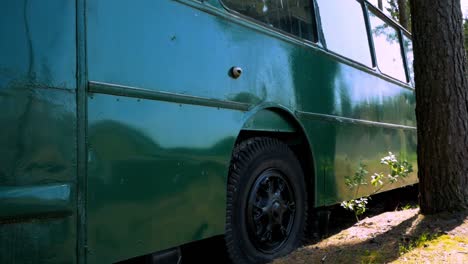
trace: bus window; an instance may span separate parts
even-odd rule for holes
[[[327,48],[332,51],[368,66],[372,66],[372,62],[369,45],[366,27],[361,4],[354,0],[317,0],[318,4],[324,36],[326,41]]]
[[[380,9],[380,11],[387,15],[391,17],[392,15],[390,11],[392,8],[391,3],[390,3],[387,1],[383,1],[381,0],[382,9],[379,8],[379,1],[377,0],[368,0],[369,3],[376,7]]]
[[[316,41],[313,32],[314,26],[314,22],[312,18],[312,9],[310,0],[267,0],[259,2],[260,1],[242,0],[222,0],[223,3],[229,8],[242,14],[281,30],[294,35],[311,41]]]
[[[412,40],[408,37],[405,35],[403,35],[403,42],[405,49],[406,56],[408,67],[409,75],[411,84],[414,86],[414,73],[413,62],[414,64],[413,49]]]
[[[371,12],[369,12],[369,16],[371,27],[371,31],[373,38],[377,60],[377,64],[380,70],[385,74],[400,80],[406,82],[406,76],[401,52],[399,35],[397,29],[385,22],[380,18]]]

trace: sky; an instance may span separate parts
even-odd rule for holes
[[[461,8],[463,13],[463,17],[468,17],[468,0],[460,0],[461,2]],[[377,0],[370,0],[368,1],[376,5],[377,4]],[[386,2],[386,1],[383,1],[385,6]]]
[[[464,17],[467,17],[468,15],[468,0],[461,0],[461,5],[462,11],[464,15]]]

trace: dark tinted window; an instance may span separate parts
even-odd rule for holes
[[[380,18],[371,12],[369,13],[371,28],[377,60],[377,64],[380,70],[384,73],[400,80],[406,82],[406,77],[402,55],[401,51],[399,35],[397,29],[385,22]]]
[[[354,0],[317,0],[323,31],[328,49],[356,61],[368,66],[372,66],[372,61],[370,51],[369,44],[362,7],[360,3]]]
[[[413,62],[414,64],[413,49],[412,40],[406,36],[404,34],[403,38],[403,42],[405,49],[408,66],[408,68],[410,79],[411,84],[414,86],[414,73]]]
[[[314,26],[312,16],[312,11],[311,0],[264,0],[260,1],[256,0],[221,0],[227,7],[240,13],[262,22],[268,25],[308,40],[314,41],[314,36],[313,32]]]

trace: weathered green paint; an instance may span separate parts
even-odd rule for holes
[[[242,112],[225,109],[216,109],[199,106],[185,105],[141,99],[94,94],[88,99],[89,113],[88,140],[89,144],[88,159],[88,243],[90,262],[97,263],[103,260],[114,261],[132,257],[222,233],[224,229],[226,175],[234,142],[242,124]],[[183,118],[184,122],[172,122]]]
[[[75,263],[76,259],[76,120],[76,78],[75,5],[73,1],[50,0],[46,1],[32,0],[0,1],[0,105],[0,121],[2,125],[0,131],[0,263]]]
[[[87,228],[86,224],[87,216],[87,203],[86,199],[87,193],[87,144],[86,140],[87,116],[87,74],[86,39],[86,0],[76,0],[76,48],[77,70],[76,83],[77,87],[76,92],[77,113],[77,163],[76,167],[77,171],[77,192],[76,201],[78,218],[77,216],[76,259],[76,263],[81,264],[86,263],[87,253],[87,240],[86,242]]]
[[[2,1],[0,11],[0,30],[2,37],[0,44],[0,73],[1,79],[0,83],[2,90],[9,86],[16,84],[22,87],[33,87],[75,89],[76,84],[75,31],[75,5],[72,1],[49,0],[45,1],[33,0],[20,0],[16,1]]]
[[[353,173],[360,161],[368,163],[371,171],[380,170],[379,161],[390,150],[416,163],[416,141],[413,91],[409,86],[325,50],[322,43],[311,44],[231,14],[216,0],[199,2],[189,0],[167,1],[140,0],[130,3],[124,0],[69,1],[51,0],[21,0],[0,3],[0,35],[10,37],[0,43],[0,121],[4,125],[0,131],[0,263],[107,263],[153,252],[219,234],[224,232],[227,175],[232,149],[241,130],[297,133],[312,151],[314,174],[315,197],[315,206],[332,204],[351,196],[343,184],[344,177]],[[240,66],[245,71],[239,79],[232,79],[227,72],[233,66]],[[401,185],[415,183],[414,175]]]
[[[20,84],[11,84],[0,89],[0,104],[3,108],[0,114],[0,121],[4,124],[0,133],[0,189],[0,243],[0,263],[56,263],[73,262],[75,251],[76,219],[74,198],[76,191],[74,183],[76,181],[75,122],[74,110],[75,104],[73,93],[65,90],[35,87],[28,88]]]
[[[248,119],[243,126],[243,130],[257,131],[280,132],[296,132],[298,131],[294,124],[294,121],[287,119],[291,117],[287,117],[285,113],[280,112],[269,109],[264,109],[255,113],[255,115]]]
[[[2,203],[0,206],[0,218],[14,221],[22,218],[35,217],[42,214],[46,215],[53,214],[57,215],[60,214],[70,214],[72,211],[71,207],[74,202],[72,201],[70,185],[66,184],[47,184],[49,185],[35,186],[5,187],[0,187],[0,199]]]

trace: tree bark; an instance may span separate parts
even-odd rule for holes
[[[407,0],[398,0],[399,21],[404,28],[409,30],[409,16],[407,5]]]
[[[460,211],[468,208],[468,86],[466,72],[462,19],[460,0],[410,0],[411,8],[415,66],[417,134],[418,138],[418,171],[420,194],[420,208],[422,213],[429,214],[444,211]]]

